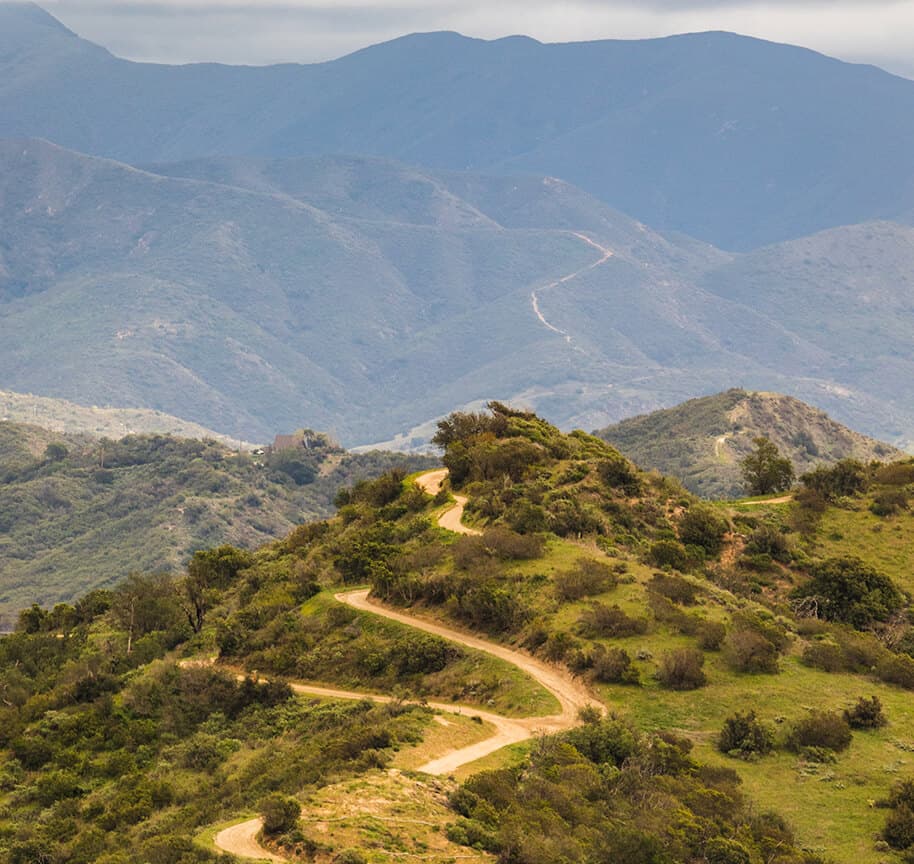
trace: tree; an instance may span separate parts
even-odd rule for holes
[[[810,580],[792,593],[796,599],[804,599],[815,604],[817,617],[848,624],[861,631],[878,622],[884,622],[904,606],[905,598],[889,578],[858,558],[828,558],[810,567]]]
[[[301,811],[301,806],[297,799],[277,793],[272,793],[262,800],[260,806],[264,833],[270,835],[284,834],[294,828],[298,822]]]
[[[796,476],[790,459],[782,456],[776,445],[764,436],[753,439],[755,450],[740,461],[740,469],[748,491],[753,495],[765,495],[790,489]]]

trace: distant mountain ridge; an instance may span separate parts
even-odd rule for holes
[[[907,455],[898,449],[848,429],[818,409],[787,396],[733,389],[723,393],[691,400],[675,407],[632,418],[598,431],[597,435],[615,446],[642,467],[656,469],[680,479],[691,492],[713,498],[736,498],[746,494],[739,465],[740,460],[753,450],[753,439],[766,436],[791,460],[798,475],[820,464],[830,464],[847,457],[864,461],[894,461]]]
[[[656,228],[681,231],[729,249],[747,249],[844,224],[877,219],[910,220],[914,209],[914,188],[898,179],[914,175],[914,153],[896,142],[914,140],[914,83],[871,67],[847,64],[804,49],[723,33],[699,33],[661,39],[545,45],[523,36],[487,42],[450,33],[416,34],[371,47],[328,63],[251,68],[201,64],[171,67],[127,62],[77,37],[33,4],[0,4],[0,137],[43,137],[70,148],[135,164],[227,155],[281,157],[347,152],[387,157],[440,170],[545,174],[569,181]]]
[[[914,229],[890,223],[851,226],[738,256],[690,239],[658,234],[568,183],[549,177],[508,177],[429,171],[377,158],[209,159],[140,169],[34,141],[0,141],[0,362],[6,388],[87,403],[156,409],[253,442],[301,424],[330,430],[348,446],[384,441],[443,414],[449,407],[498,398],[546,411],[565,427],[592,428],[680,401],[698,392],[734,386],[785,391],[825,408],[843,422],[893,442],[914,441],[914,362],[911,349]]]

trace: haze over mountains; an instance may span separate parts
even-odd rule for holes
[[[592,427],[733,385],[788,392],[821,406],[845,423],[895,443],[913,440],[914,227],[914,82],[795,48],[719,33],[647,41],[546,45],[519,38],[488,43],[445,33],[407,37],[322,65],[251,68],[198,65],[171,67],[126,62],[80,39],[34,5],[0,5],[0,138],[0,242],[0,386],[87,403],[156,408],[253,441],[302,424],[333,431],[347,445],[383,440],[458,406],[491,397],[526,402],[562,424]]]

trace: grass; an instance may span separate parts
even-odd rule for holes
[[[359,848],[371,864],[418,859],[440,864],[459,858],[466,861],[488,862],[493,860],[492,856],[451,843],[445,833],[447,825],[456,821],[456,815],[447,806],[447,795],[454,787],[450,781],[415,776],[393,770],[373,772],[352,780],[326,787],[313,795],[305,804],[302,831],[306,838],[321,847],[313,859],[319,862],[329,861],[346,849]]]
[[[406,770],[414,770],[451,750],[460,749],[491,737],[495,730],[490,723],[473,719],[473,714],[452,714],[443,712],[435,715],[427,728],[420,743],[401,749],[393,760],[393,767]]]

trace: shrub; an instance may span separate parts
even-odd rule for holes
[[[908,493],[900,489],[889,489],[876,494],[873,502],[870,507],[871,512],[880,517],[885,517],[898,514],[900,511],[908,509],[909,501]]]
[[[620,454],[616,453],[610,458],[602,460],[597,464],[597,471],[600,478],[606,486],[612,489],[619,489],[632,496],[637,495],[640,490],[641,485],[637,470],[632,464]]]
[[[883,839],[893,848],[899,850],[909,849],[914,843],[914,812],[909,806],[902,804],[894,809],[887,819],[882,832]]]
[[[577,563],[575,569],[569,572],[557,574],[555,578],[555,591],[558,599],[565,601],[572,601],[609,591],[617,585],[618,578],[609,565],[587,558],[580,558]]]
[[[594,652],[592,660],[594,679],[602,683],[640,684],[640,677],[638,671],[632,664],[631,658],[625,650],[619,648],[598,646]]]
[[[743,759],[748,759],[758,755],[765,755],[773,750],[774,743],[773,734],[769,728],[757,720],[754,710],[743,714],[738,712],[732,716],[726,719],[718,739],[717,746],[720,752]]]
[[[820,466],[812,471],[802,475],[800,479],[804,486],[815,491],[826,500],[833,501],[839,498],[853,495],[864,491],[868,488],[870,480],[867,468],[864,464],[855,459],[847,458],[841,460],[830,467]]]
[[[776,673],[778,669],[778,661],[779,651],[777,646],[756,630],[746,628],[732,630],[724,642],[724,654],[728,663],[735,671],[747,673]]]
[[[741,843],[732,839],[721,837],[717,837],[709,840],[705,848],[705,859],[708,864],[751,864],[752,857],[746,847]]]
[[[827,559],[810,567],[810,581],[794,590],[793,597],[815,603],[819,617],[849,624],[859,630],[865,629],[877,622],[886,620],[903,605],[904,599],[901,593],[888,578],[858,558],[848,557]]]
[[[831,642],[821,641],[815,641],[806,646],[801,659],[803,664],[830,673],[847,672],[845,655],[839,646]]]
[[[659,594],[676,603],[684,605],[693,605],[699,592],[698,588],[690,582],[678,576],[669,574],[655,573],[648,584],[648,589]]]
[[[274,793],[269,795],[262,800],[259,808],[263,823],[263,830],[268,835],[275,835],[287,833],[297,825],[301,811],[301,806],[297,799],[278,793]]]
[[[629,616],[616,605],[611,607],[600,603],[593,603],[589,609],[582,613],[579,623],[584,633],[592,638],[623,637],[644,634],[647,629],[647,621],[643,619],[636,619]]]
[[[486,530],[482,536],[482,546],[489,555],[503,559],[528,560],[542,557],[544,553],[544,543],[542,538],[532,535],[523,535],[504,527],[494,527]]]
[[[914,690],[914,659],[906,655],[887,655],[878,665],[876,671],[877,677],[881,680],[901,687],[907,690]]]
[[[680,543],[674,540],[661,540],[653,542],[647,554],[647,562],[653,566],[661,568],[670,568],[681,571],[690,569],[691,560],[686,548]]]
[[[821,748],[837,752],[841,752],[849,747],[852,737],[851,729],[844,717],[836,712],[813,710],[805,717],[795,722],[788,735],[787,742],[788,748],[796,752],[809,748]]]
[[[696,689],[704,685],[707,679],[703,671],[704,659],[702,652],[695,649],[683,648],[662,654],[657,674],[657,678],[664,687],[674,690],[691,690]]]
[[[902,486],[914,484],[914,461],[899,461],[880,467],[875,474],[875,481],[880,484],[892,486]]]
[[[682,515],[679,521],[679,537],[683,544],[699,546],[709,555],[716,556],[721,550],[724,537],[728,529],[728,523],[717,511],[706,505],[695,505]]]
[[[790,561],[790,552],[786,535],[775,527],[768,525],[761,525],[750,534],[745,550],[747,555],[768,555],[773,560],[784,562]]]
[[[715,651],[719,650],[726,636],[727,632],[725,625],[719,622],[711,621],[704,621],[699,624],[696,632],[697,644],[702,650],[709,651]]]
[[[880,728],[888,723],[883,712],[881,702],[876,695],[869,698],[860,697],[851,709],[846,709],[843,713],[844,718],[852,729],[869,729]]]

